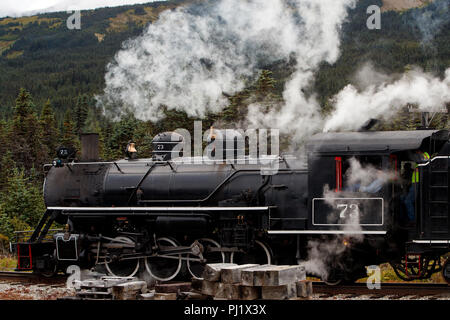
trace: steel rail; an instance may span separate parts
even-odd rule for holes
[[[31,272],[15,271],[0,271],[0,281],[14,281],[23,282],[46,283],[54,284],[59,283],[64,283],[67,278],[67,275],[57,275],[53,277],[49,278],[43,276],[38,273]]]
[[[313,289],[314,293],[322,293],[334,295],[345,294],[368,295],[390,296],[391,295],[420,296],[431,296],[445,294],[450,296],[450,285],[443,283],[414,283],[390,282],[380,283],[380,289],[369,289],[366,283],[360,283],[346,284],[331,286],[321,281],[313,281]]]

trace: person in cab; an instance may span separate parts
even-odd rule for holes
[[[419,171],[418,167],[419,163],[423,163],[429,161],[430,157],[428,153],[418,150],[411,156],[415,163],[413,165],[414,169],[412,172],[411,180],[411,184],[408,193],[405,198],[404,202],[407,210],[408,219],[412,222],[415,221],[415,204],[416,194],[418,189],[419,177]]]

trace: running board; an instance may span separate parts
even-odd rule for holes
[[[366,230],[357,231],[335,230],[270,230],[266,232],[269,234],[342,234],[346,235],[357,234],[365,234],[384,235],[388,232],[386,231],[373,231],[369,230],[365,231]]]
[[[125,214],[138,215],[147,215],[165,213],[180,214],[178,213],[221,212],[227,212],[231,211],[238,212],[265,212],[277,207],[265,206],[259,207],[48,207],[47,211],[57,211],[64,215],[82,215],[100,213],[107,213],[110,215],[121,215]]]
[[[415,243],[422,244],[449,244],[450,246],[450,240],[414,240],[411,242]]]

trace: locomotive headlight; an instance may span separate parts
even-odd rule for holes
[[[52,163],[54,167],[62,167],[63,165],[62,160],[60,159],[54,159]]]

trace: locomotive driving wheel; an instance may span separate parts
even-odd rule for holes
[[[261,241],[255,239],[254,243],[255,245],[247,250],[236,252],[231,252],[230,262],[238,264],[271,264],[272,256],[271,250],[268,245]]]
[[[220,244],[212,239],[206,238],[197,239],[195,243],[199,243],[203,248],[202,257],[203,255],[203,261],[200,261],[200,256],[196,255],[188,254],[187,259],[187,267],[191,275],[196,279],[203,279],[202,275],[206,264],[215,263],[221,263],[225,262],[225,256],[224,252],[216,251],[211,250],[214,248],[220,248]]]
[[[55,264],[51,266],[49,267],[51,268],[43,270],[39,272],[39,275],[43,276],[45,278],[51,278],[55,276],[56,276],[57,272],[57,265]]]
[[[336,268],[331,268],[326,275],[322,277],[322,281],[329,286],[336,286],[341,284],[346,281],[345,280],[345,273],[343,269],[339,267],[334,267]]]
[[[44,257],[47,256],[48,258],[48,264],[47,268],[39,271],[39,275],[40,275],[46,278],[51,278],[55,276],[58,272],[58,266],[54,257],[56,257],[56,250],[55,248],[53,255],[54,256],[44,255]]]
[[[174,239],[167,237],[162,237],[157,239],[156,238],[157,251],[157,255],[148,257],[145,260],[145,266],[148,273],[155,279],[161,281],[169,281],[173,279],[177,276],[181,269],[182,265],[182,254],[170,254],[170,250],[172,250],[179,246],[178,242]]]
[[[123,244],[123,248],[111,249],[108,250],[109,259],[105,262],[105,266],[109,274],[113,276],[122,277],[132,277],[138,272],[140,263],[139,264],[139,259],[135,258],[130,259],[126,259],[126,256],[134,253],[134,248],[135,244],[133,240],[127,237],[121,236],[114,238],[113,243]]]

